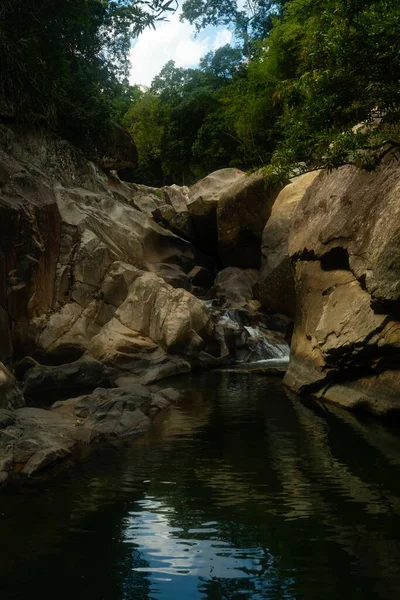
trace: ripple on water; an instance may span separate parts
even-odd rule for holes
[[[0,498],[1,538],[7,540],[0,565],[1,600],[19,599],[40,593],[42,600],[65,600],[271,600],[336,600],[347,595],[354,600],[391,600],[400,596],[400,440],[397,429],[317,403],[305,404],[286,397],[279,382],[254,373],[212,373],[181,378],[177,384],[191,391],[187,402],[165,414],[148,434],[130,443],[103,448],[75,468],[63,474],[53,486]]]

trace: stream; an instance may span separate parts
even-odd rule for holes
[[[400,598],[400,426],[390,426],[371,417],[357,415],[314,401],[305,402],[287,396],[280,380],[255,372],[212,372],[186,375],[166,383],[187,391],[185,402],[157,418],[150,432],[136,439],[104,445],[93,451],[87,459],[64,470],[56,478],[17,490],[9,487],[1,491],[0,502],[1,559],[0,564],[0,600],[33,598],[65,600],[284,600],[391,599]]]

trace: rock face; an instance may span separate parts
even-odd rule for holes
[[[264,229],[262,237],[262,261],[258,292],[259,298],[263,306],[268,312],[277,313],[282,313],[294,319],[296,307],[295,282],[289,255],[289,235],[292,230],[294,216],[298,205],[314,180],[319,176],[319,172],[311,172],[296,178],[280,192],[272,208],[271,215]]]
[[[259,272],[255,269],[242,269],[235,267],[229,267],[220,271],[217,276],[212,290],[219,304],[224,308],[244,309],[250,312],[255,312],[260,309],[260,304],[254,297],[254,289],[259,279]]]
[[[272,207],[279,190],[275,189],[267,189],[263,175],[254,173],[250,176],[240,178],[222,193],[219,199],[217,212],[219,255],[222,265],[256,269],[260,268],[261,240],[264,227],[271,213]]]
[[[218,253],[218,247],[217,209],[221,194],[226,189],[245,178],[245,174],[241,171],[236,169],[221,169],[207,176],[192,186],[189,191],[188,205],[188,209],[192,222],[194,231],[199,248],[205,252],[212,253]]]
[[[347,407],[362,407],[380,415],[400,408],[400,170],[396,161],[389,158],[374,173],[362,172],[353,167],[343,167],[332,173],[326,173],[317,177],[297,205],[289,239],[289,252],[295,271],[297,308],[290,366],[285,380],[287,385],[297,392],[313,392],[331,401]]]
[[[109,126],[109,131],[98,141],[94,145],[92,149],[88,148],[88,155],[100,165],[102,169],[111,170],[116,170],[137,167],[138,155],[136,145],[128,132],[116,123],[112,122]]]
[[[106,437],[119,437],[146,430],[151,418],[176,398],[176,392],[167,394],[143,387],[201,365],[206,366],[257,360],[288,353],[280,330],[268,338],[268,326],[260,322],[259,303],[254,297],[254,285],[259,277],[256,270],[227,269],[220,273],[214,287],[218,248],[238,243],[238,252],[247,251],[242,232],[250,231],[257,236],[258,252],[263,222],[270,210],[271,196],[265,196],[262,182],[234,169],[219,170],[189,189],[171,185],[160,189],[122,182],[111,171],[135,162],[135,149],[122,130],[115,128],[115,139],[98,149],[96,165],[65,141],[33,132],[21,132],[0,124],[0,360],[16,369],[19,385],[9,370],[0,362],[0,484],[16,473],[29,477],[66,458],[87,443]],[[222,201],[224,189],[234,191]],[[254,217],[260,208],[262,219]],[[23,392],[30,406],[25,407]]]
[[[152,217],[152,211],[166,204],[176,211],[186,208],[185,192],[174,186],[163,191],[123,183],[106,175],[86,160],[78,150],[56,138],[17,134],[10,128],[0,127],[0,332],[5,343],[1,343],[1,356],[4,360],[29,354],[48,364],[62,364],[79,358],[89,348],[91,341],[110,322],[121,304],[121,318],[133,337],[143,335],[154,350],[154,344],[163,352],[192,350],[202,344],[201,337],[207,327],[207,316],[201,303],[188,292],[174,290],[169,283],[177,287],[192,287],[188,273],[196,267],[197,253],[191,243],[157,224]],[[143,310],[142,315],[133,317],[135,308]]]

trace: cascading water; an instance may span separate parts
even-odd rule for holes
[[[245,362],[258,363],[277,363],[281,364],[289,361],[290,350],[288,344],[283,340],[273,339],[271,334],[258,327],[245,326],[244,328],[249,335],[247,342],[251,353],[248,360]]]
[[[217,329],[220,333],[219,337],[225,346],[226,350],[236,363],[241,364],[257,364],[284,365],[288,363],[289,359],[290,349],[283,336],[269,330],[259,325],[255,325],[251,324],[252,317],[246,311],[234,309],[222,310],[212,306]]]

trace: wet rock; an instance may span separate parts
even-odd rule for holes
[[[163,397],[171,403],[176,404],[177,404],[181,401],[183,397],[182,393],[175,389],[170,387],[171,388],[166,388],[158,390],[157,395],[157,396],[161,396]]]
[[[80,419],[84,419],[84,428],[88,433],[91,441],[99,437],[110,436],[119,437],[141,432],[149,428],[150,421],[147,415],[150,409],[151,396],[145,393],[138,393],[137,389],[131,390],[118,388],[109,390],[97,389],[92,395],[79,398],[73,409],[73,413]]]
[[[389,371],[384,372],[362,377],[352,380],[332,384],[316,394],[326,400],[353,410],[366,410],[378,416],[386,416],[394,413],[398,415],[399,408],[400,370],[396,371]]]
[[[169,357],[169,359],[165,362],[152,367],[140,378],[140,382],[145,385],[151,384],[166,378],[190,372],[191,370],[191,364],[186,360],[175,357]]]
[[[16,411],[16,423],[21,432],[18,441],[14,443],[12,460],[15,465],[22,465],[19,471],[22,476],[30,477],[59,460],[68,457],[82,440],[79,430],[75,427],[75,419],[62,415],[56,414],[56,412],[34,408],[24,408]]]
[[[35,408],[22,408],[12,411],[0,409],[0,484],[6,482],[13,474],[22,477],[31,477],[40,476],[49,468],[71,456],[77,456],[76,451],[90,443],[105,439],[135,435],[147,430],[150,425],[150,418],[181,399],[181,394],[170,388],[163,390],[152,390],[136,382],[126,381],[126,387],[110,389],[98,388],[91,394],[55,403],[50,410]]]
[[[93,389],[101,385],[110,384],[104,365],[96,360],[86,359],[58,366],[44,366],[40,365],[32,368],[26,373],[23,384],[23,390],[26,397],[34,397],[61,392],[65,394]]]

